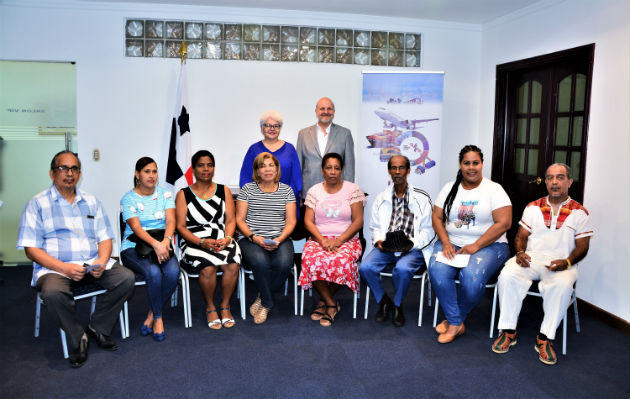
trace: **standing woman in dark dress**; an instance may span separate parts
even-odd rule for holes
[[[182,266],[188,273],[199,274],[199,282],[206,305],[207,322],[210,329],[232,328],[235,322],[230,310],[229,302],[237,283],[241,255],[239,247],[232,238],[235,231],[235,209],[233,197],[227,186],[213,182],[215,163],[213,155],[208,150],[200,150],[193,155],[191,164],[195,178],[195,183],[179,191],[176,198],[176,210],[177,230],[180,236],[179,245],[182,251]],[[218,267],[223,271],[222,282],[222,298],[219,309],[215,306],[214,298]]]

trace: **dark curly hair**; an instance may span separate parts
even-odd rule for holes
[[[463,178],[461,170],[459,168],[456,179],[452,186],[450,191],[445,200],[443,211],[443,222],[445,225],[448,221],[448,216],[451,210],[453,202],[457,194],[459,186]],[[459,162],[461,163],[465,154],[472,151],[478,153],[483,163],[483,154],[480,148],[474,145],[466,145],[460,150],[459,157]]]

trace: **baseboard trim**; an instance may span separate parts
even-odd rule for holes
[[[602,322],[618,330],[619,330],[630,337],[630,323],[619,317],[590,303],[578,298],[578,309],[580,314],[585,313],[589,315],[593,316]]]

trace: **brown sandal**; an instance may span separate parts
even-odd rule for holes
[[[259,294],[253,304],[251,305],[249,310],[252,317],[256,317],[256,316],[259,312],[262,306],[260,296],[260,294]]]
[[[261,305],[260,309],[258,313],[254,318],[255,325],[256,324],[261,324],[265,322],[268,316],[269,310],[270,312],[270,308],[267,308]]]

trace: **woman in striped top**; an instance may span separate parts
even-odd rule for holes
[[[243,264],[252,269],[259,294],[249,311],[257,324],[265,322],[269,311],[273,306],[273,293],[281,289],[292,267],[294,254],[293,245],[289,237],[296,224],[296,200],[292,188],[280,182],[280,164],[276,157],[264,151],[253,160],[253,181],[244,185],[240,190],[237,200],[236,223],[243,236],[238,243],[242,252]]]

